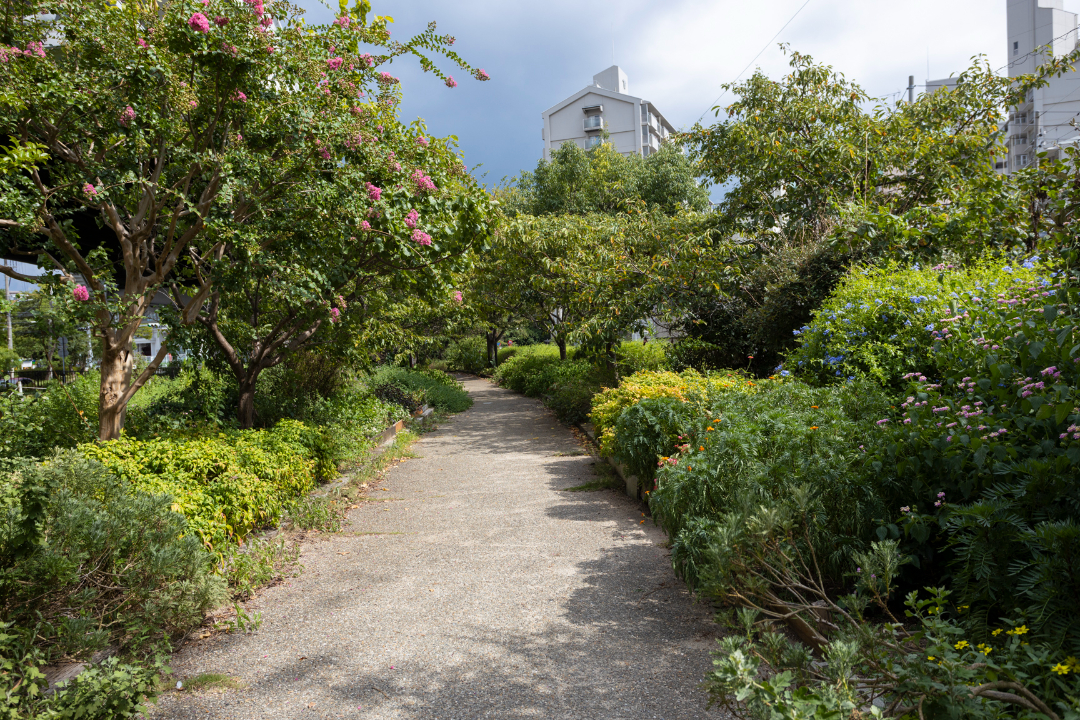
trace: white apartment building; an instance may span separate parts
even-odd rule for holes
[[[618,66],[614,65],[593,77],[593,83],[542,113],[543,122],[544,160],[550,160],[551,152],[566,142],[573,142],[586,150],[602,143],[604,130],[608,133],[610,142],[624,155],[637,154],[645,157],[659,149],[661,142],[676,131],[651,102],[629,94],[627,74]]]
[[[1025,102],[1011,111],[1006,125],[1009,151],[1007,171],[1014,171],[1032,164],[1038,154],[1045,151],[1051,158],[1058,155],[1062,146],[1075,144],[1080,138],[1077,128],[1072,125],[1074,118],[1080,123],[1080,71],[1050,78],[1046,87],[1030,91]],[[1007,0],[1009,78],[1032,73],[1048,59],[1071,53],[1077,46],[1078,14],[1064,10],[1062,0]]]

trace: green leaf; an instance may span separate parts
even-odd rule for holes
[[[1057,338],[1057,342],[1058,348],[1062,346],[1068,338],[1074,328],[1074,325],[1069,325],[1059,332]]]
[[[1057,407],[1055,420],[1058,425],[1062,424],[1070,414],[1071,410],[1069,403],[1060,403]]]

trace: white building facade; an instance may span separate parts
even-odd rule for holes
[[[1016,171],[1032,164],[1038,154],[1045,151],[1052,158],[1058,155],[1062,146],[1075,144],[1080,136],[1071,121],[1080,118],[1080,72],[1073,71],[1058,77],[1050,77],[1048,86],[1030,91],[1024,103],[1010,111],[1007,127],[1008,147],[1008,172]],[[1062,0],[1007,0],[1009,78],[1032,73],[1047,60],[1068,54],[1077,48],[1078,14],[1064,10]]]
[[[544,160],[550,160],[552,151],[558,149],[563,143],[572,142],[587,150],[600,144],[606,131],[609,140],[621,154],[646,156],[658,150],[662,142],[676,131],[651,102],[629,94],[628,75],[618,66],[613,66],[594,76],[592,84],[542,113],[543,122]]]

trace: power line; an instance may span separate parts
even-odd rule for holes
[[[742,76],[772,44],[810,2],[812,0],[807,0],[795,13],[740,73],[733,82],[737,82]],[[709,110],[715,107],[719,101],[729,91],[726,88],[710,105],[699,117],[698,123]]]

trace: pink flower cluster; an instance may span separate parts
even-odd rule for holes
[[[73,288],[73,293],[74,299],[80,302],[85,302],[89,300],[90,296],[89,290],[86,286],[80,285]]]
[[[339,57],[335,57],[327,59],[327,65],[330,70],[336,70],[340,68],[343,63],[343,59]]]
[[[239,90],[236,90],[233,95],[233,99],[240,102],[246,102],[248,98],[245,93]]]
[[[5,63],[12,59],[22,56],[31,57],[35,56],[44,58],[45,54],[43,46],[41,42],[30,42],[27,46],[26,50],[20,50],[17,46],[6,47],[0,46],[0,61]]]
[[[431,236],[421,230],[417,229],[412,233],[411,239],[422,246],[429,246],[432,244],[432,240]]]
[[[374,185],[369,182],[365,183],[369,198],[373,201],[379,201],[381,197],[382,189]]]
[[[83,192],[90,196],[95,197],[97,194],[96,186],[88,182],[83,185]]]
[[[490,77],[486,71],[482,69],[478,69],[475,73],[474,76],[477,80],[486,81],[490,79]]]
[[[373,66],[374,60],[372,56],[367,53],[362,53],[358,59],[368,67]]]
[[[379,74],[379,82],[386,84],[396,84],[399,80],[387,72],[383,72]]]
[[[140,38],[136,41],[137,46],[141,48],[148,48],[148,44],[144,39]]]
[[[416,144],[421,145],[419,146],[425,147],[429,146],[429,141],[425,136],[420,136],[415,139]]]
[[[214,18],[214,22],[217,26],[222,27],[226,26],[230,20],[226,17],[222,16],[218,16]]]
[[[453,88],[457,87],[457,83],[452,76],[447,76],[444,82],[448,88]]]
[[[351,20],[348,16],[343,15],[335,19],[334,24],[344,28],[348,28],[350,26]]]
[[[411,209],[407,215],[406,214],[405,223],[408,228],[413,229],[417,227],[419,220],[419,214],[417,210]]]
[[[436,190],[436,186],[430,177],[425,175],[420,169],[416,169],[411,176],[411,179],[415,182],[418,191],[423,192]]]
[[[121,113],[119,119],[120,124],[125,127],[129,126],[130,122],[134,120],[136,114],[133,108],[129,105]]]
[[[195,12],[188,20],[188,24],[191,29],[197,32],[204,33],[208,32],[210,27],[208,18],[203,14],[199,12]]]
[[[371,226],[369,222],[367,220],[363,220],[360,224],[361,229],[365,231],[369,231],[371,230]]]
[[[261,17],[264,15],[264,7],[263,0],[244,0],[250,6],[251,6],[256,16]]]
[[[462,303],[463,301],[463,293],[460,291],[455,291],[454,294],[454,301],[458,303]]]
[[[332,307],[329,312],[330,316],[330,322],[335,323],[339,321],[340,317],[340,310],[336,307]]]

